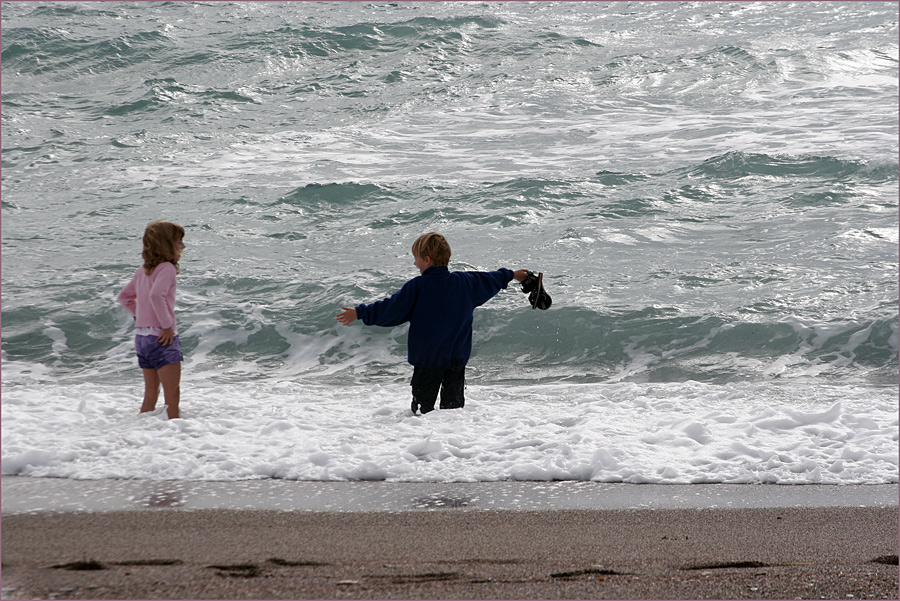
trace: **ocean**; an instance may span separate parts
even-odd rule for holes
[[[898,5],[881,2],[2,2],[2,474],[77,479],[483,482],[516,480],[656,483],[897,484],[898,478]],[[442,232],[452,245],[451,270],[528,269],[542,272],[554,306],[534,311],[515,284],[476,311],[465,409],[414,416],[409,411],[411,366],[406,363],[406,329],[338,325],[340,306],[380,301],[417,274],[410,250],[414,239],[429,231]],[[183,350],[182,419],[167,421],[164,410],[138,415],[144,385],[133,352],[133,321],[115,299],[139,265],[143,228],[153,219],[173,220],[186,228],[176,309]]]

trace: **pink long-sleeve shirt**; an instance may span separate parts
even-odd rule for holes
[[[148,277],[143,266],[139,267],[131,281],[120,293],[118,297],[118,302],[135,317],[135,326],[139,328],[145,327],[174,328],[176,323],[174,311],[176,287],[176,268],[172,263],[166,262],[158,265]]]

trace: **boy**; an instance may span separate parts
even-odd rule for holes
[[[486,302],[513,280],[523,282],[530,272],[524,269],[514,271],[504,268],[490,272],[450,272],[448,268],[451,250],[445,238],[440,234],[433,232],[419,237],[412,246],[413,260],[421,275],[409,281],[391,297],[368,305],[362,304],[354,308],[342,307],[343,311],[337,315],[337,320],[345,326],[360,318],[365,325],[395,326],[409,321],[408,360],[414,367],[412,382],[412,411],[424,414],[433,411],[439,389],[441,394],[440,409],[460,408],[464,406],[464,383],[465,367],[471,354],[473,310]]]

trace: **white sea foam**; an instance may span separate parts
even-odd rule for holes
[[[188,375],[183,385],[183,419],[168,421],[161,406],[154,413],[138,415],[140,383],[121,389],[88,385],[12,385],[3,390],[2,474],[83,479],[124,478],[206,480],[236,480],[268,478],[314,481],[363,480],[419,481],[583,480],[638,483],[690,483],[869,484],[898,482],[898,412],[896,390],[808,384],[732,383],[717,385],[694,382],[657,384],[622,383],[527,386],[468,386],[466,408],[413,417],[408,408],[409,388],[403,384],[337,387],[300,382],[257,382],[239,386],[193,381]]]

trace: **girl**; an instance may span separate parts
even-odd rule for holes
[[[139,365],[143,371],[145,386],[144,397],[140,412],[149,412],[155,409],[159,394],[159,387],[162,383],[169,420],[179,418],[180,384],[182,354],[180,350],[180,342],[176,328],[174,310],[176,287],[176,275],[179,271],[178,262],[185,247],[183,240],[185,232],[181,226],[171,222],[155,221],[147,226],[143,239],[143,264],[137,271],[130,282],[118,296],[118,302],[134,316],[136,328],[135,345]]]

